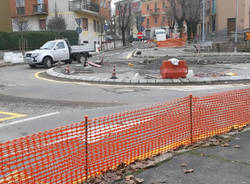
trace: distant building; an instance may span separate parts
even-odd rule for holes
[[[205,28],[206,32],[208,35],[212,33],[215,35],[223,37],[227,37],[230,33],[234,33],[235,31],[236,17],[236,0],[207,0],[206,7],[206,24]],[[250,28],[250,0],[238,0],[238,30],[241,31]],[[202,23],[201,23],[198,28],[198,33],[202,34]]]
[[[10,10],[10,5],[9,0],[1,0],[0,3],[0,31],[7,32],[8,32],[12,31],[11,24],[11,20],[10,13],[9,8]]]
[[[39,30],[46,30],[47,26],[48,20],[52,18],[57,14],[63,17],[65,21],[67,26],[67,30],[74,30],[78,31],[79,35],[79,42],[82,43],[97,43],[102,41],[104,36],[103,27],[105,20],[110,18],[110,0],[10,0],[11,8],[11,15],[12,19],[13,31],[20,31],[20,23],[18,27],[17,20],[22,22],[22,30],[30,30],[34,31]]]
[[[10,10],[12,21],[12,27],[13,31],[21,31],[35,30],[33,31],[42,30],[46,30],[46,21],[48,14],[48,0],[10,0]]]
[[[169,24],[168,24],[166,12],[168,7],[170,6],[169,1],[163,0],[143,0],[142,3],[142,7],[141,16],[144,17],[143,26],[145,29],[144,31],[147,39],[151,39],[154,37],[156,28],[157,29],[165,29],[168,34],[169,30]]]

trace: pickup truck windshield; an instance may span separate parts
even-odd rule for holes
[[[41,48],[42,49],[51,49],[55,46],[56,42],[52,41],[54,42],[48,42],[44,44]]]

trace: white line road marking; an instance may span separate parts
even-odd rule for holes
[[[25,122],[34,120],[46,117],[52,116],[61,113],[59,112],[52,112],[54,113],[50,113],[38,116],[28,118],[20,120],[14,121],[4,124],[0,124],[0,128],[8,126],[17,124]]]
[[[131,58],[134,51],[133,51],[129,53],[126,58],[127,59]]]
[[[99,127],[99,129],[96,128],[98,127],[90,128],[89,130],[88,139],[88,143],[93,143],[99,141],[103,139],[111,134],[118,133],[134,127],[137,125],[139,125],[148,121],[152,121],[154,119],[152,118],[148,118],[138,121],[133,120],[129,121],[123,122],[123,125],[117,124],[105,127]],[[52,145],[66,141],[75,139],[80,141],[84,141],[84,137],[85,131],[79,130],[79,127],[76,127],[62,132],[67,135],[69,136],[49,143],[41,144],[39,144],[39,145],[41,149],[46,147]],[[23,152],[29,150],[27,149],[23,149],[23,150],[15,152],[10,153],[8,154],[4,154],[4,156],[0,158],[2,159],[6,159],[5,158],[18,153],[19,152]],[[29,149],[32,149],[32,145],[30,145]],[[35,148],[38,149],[38,147]]]

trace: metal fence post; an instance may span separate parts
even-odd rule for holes
[[[192,95],[188,96],[190,97],[190,140],[192,145],[193,141],[193,116],[192,112],[193,108],[192,109],[193,104],[192,99],[193,101],[193,96]]]
[[[85,120],[85,161],[86,167],[85,165],[86,177],[86,181],[88,178],[88,115],[86,115],[84,116]]]

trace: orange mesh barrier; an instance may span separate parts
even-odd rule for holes
[[[181,47],[185,47],[186,42],[187,38],[187,34],[183,34],[183,38],[170,38],[164,41],[159,41],[157,42],[157,46],[161,48],[163,47],[172,48]]]
[[[219,134],[221,134],[229,131],[233,128],[237,129],[242,127],[250,123],[250,88],[245,90],[237,90],[224,93],[215,94],[210,96],[202,97],[194,97],[192,103],[192,112],[193,116],[192,125],[192,131],[193,140],[195,141]]]
[[[229,131],[232,128],[239,128],[246,125],[250,122],[250,89],[246,89],[227,92],[204,97],[194,97],[190,96],[150,107],[111,115],[97,118],[85,121],[17,139],[0,144],[0,184],[26,183],[47,184],[57,183],[62,184],[74,183],[76,184],[86,180],[86,176],[90,177],[109,169],[113,169],[122,163],[130,163],[138,159],[144,159],[165,151],[174,149],[182,145],[186,145],[204,138]]]
[[[0,157],[1,161],[0,170],[0,184],[33,183],[41,184],[52,183],[72,183],[85,177],[85,144],[84,140],[85,132],[84,124],[80,123],[63,127],[24,137],[0,144]]]

